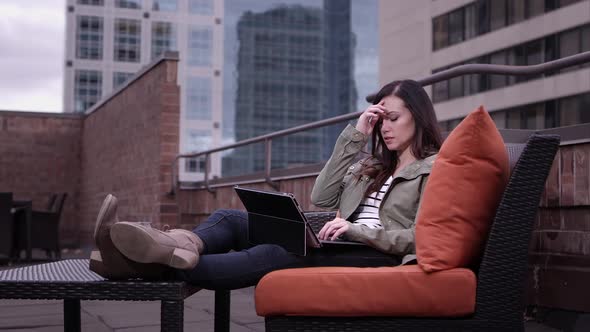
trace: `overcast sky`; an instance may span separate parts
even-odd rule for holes
[[[65,25],[65,0],[0,0],[0,110],[44,111],[55,112],[62,112],[63,75],[65,39],[64,29]]]

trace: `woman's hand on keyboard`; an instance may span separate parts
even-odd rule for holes
[[[344,219],[338,217],[333,220],[326,223],[322,228],[318,234],[318,238],[321,240],[333,240],[337,239],[340,235],[344,234],[349,228],[350,223]]]

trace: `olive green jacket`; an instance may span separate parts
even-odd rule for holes
[[[403,264],[415,258],[415,219],[420,203],[420,199],[436,155],[424,159],[415,161],[404,168],[395,177],[383,199],[379,211],[379,216],[382,228],[375,229],[367,227],[361,224],[350,223],[349,229],[345,234],[348,239],[365,243],[383,252],[396,255],[403,256]],[[367,188],[375,180],[363,174],[359,180],[359,174],[363,165],[370,164],[377,168],[382,167],[380,162],[375,158],[371,157],[355,162],[360,151],[366,145],[368,137],[349,124],[340,135],[335,145],[332,155],[316,179],[312,192],[311,199],[312,203],[319,207],[339,210],[341,219],[348,219],[364,199]]]

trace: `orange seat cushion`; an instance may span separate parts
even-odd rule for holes
[[[509,166],[508,157],[503,140],[492,119],[482,106],[465,118],[449,135],[442,145],[426,185],[417,217],[415,233],[418,265],[426,272],[438,271],[460,267],[468,267],[480,257],[492,222],[509,177]]]
[[[426,273],[416,265],[405,266],[368,268],[338,267],[318,267],[280,270],[269,273],[257,285],[255,294],[256,312],[261,316],[289,315],[304,316],[386,316],[454,317],[463,316],[473,313],[475,306],[476,278],[472,270],[460,268],[433,273]]]

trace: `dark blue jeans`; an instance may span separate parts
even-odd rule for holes
[[[280,246],[271,244],[252,245],[247,242],[247,213],[237,210],[217,210],[206,220],[193,231],[204,241],[204,250],[196,267],[191,270],[176,272],[179,278],[197,286],[209,289],[236,289],[255,285],[266,274],[275,270],[297,267],[318,266],[393,266],[399,264],[399,258],[381,253],[369,247],[326,247],[313,250],[305,257],[289,253]]]

